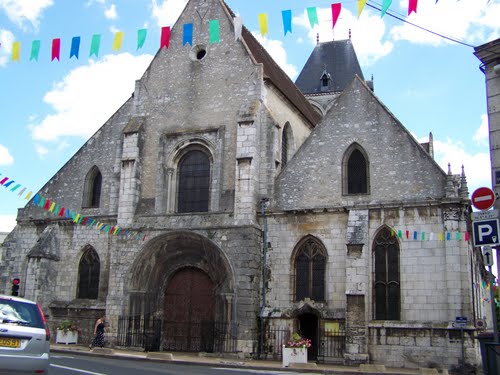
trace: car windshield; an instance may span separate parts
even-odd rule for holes
[[[30,326],[31,327],[44,328],[44,324],[37,307],[35,304],[28,303],[20,301],[5,299],[0,299],[0,324],[14,324]]]

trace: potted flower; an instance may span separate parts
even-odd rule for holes
[[[283,365],[284,367],[288,367],[290,363],[307,363],[307,350],[312,344],[310,339],[303,338],[300,334],[294,333],[291,340],[286,343],[283,347],[282,355]]]
[[[81,333],[81,329],[78,324],[72,321],[62,321],[57,327],[56,343],[69,344],[76,344],[78,339],[78,334]]]

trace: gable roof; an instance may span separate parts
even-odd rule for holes
[[[331,80],[327,91],[331,91],[338,92],[343,91],[356,75],[364,80],[358,59],[350,39],[346,40],[332,41],[317,44],[303,68],[295,83],[304,94],[312,94],[325,92],[321,85],[321,78],[324,72],[329,73]]]
[[[282,69],[278,65],[247,28],[243,25],[242,32],[242,39],[255,61],[262,64],[264,69],[264,78],[269,80],[302,114],[314,127],[321,119],[321,116],[308,101],[299,89]],[[221,1],[231,17],[235,17],[234,13],[223,0]]]

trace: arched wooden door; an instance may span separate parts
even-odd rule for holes
[[[164,330],[164,349],[179,351],[200,351],[213,352],[214,312],[215,300],[212,281],[206,273],[196,268],[188,267],[177,271],[168,284],[165,295],[164,312],[165,319]]]

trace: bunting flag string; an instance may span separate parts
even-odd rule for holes
[[[38,207],[55,216],[72,220],[74,223],[96,229],[111,235],[119,235],[128,239],[132,239],[145,241],[146,237],[146,234],[136,231],[125,230],[117,225],[113,226],[103,223],[59,205],[57,202],[41,195],[37,192],[33,197],[32,202],[34,206]],[[0,186],[2,186],[6,189],[14,192],[20,188],[21,184],[17,183],[13,180],[6,176],[0,180]],[[23,196],[28,202],[34,193],[25,187],[24,186],[18,194],[19,198]],[[26,195],[24,193],[28,191]],[[8,188],[12,186],[9,190]]]
[[[209,43],[220,43],[220,29],[219,20],[209,20]],[[282,10],[282,19],[284,35],[292,32],[292,9]],[[193,46],[193,23],[183,24],[183,46],[187,44]],[[319,23],[317,7],[313,6],[305,8],[311,29],[320,24]],[[98,57],[101,41],[101,34],[94,34],[91,39],[91,43],[89,57]],[[262,36],[269,35],[268,16],[266,13],[259,13],[258,18],[259,28]],[[72,38],[69,58],[75,57],[78,60],[81,40],[81,36],[76,36]],[[171,27],[161,27],[160,49],[169,47]],[[39,56],[42,43],[39,39],[32,42],[29,61],[38,61]],[[60,61],[61,38],[56,38],[52,40],[51,61],[56,59]],[[21,41],[14,41],[12,45],[11,56],[11,62],[20,62],[21,54]],[[112,51],[120,52],[124,37],[124,31],[115,32],[112,47]],[[333,30],[338,20],[342,7],[342,3],[331,3],[332,25]],[[143,48],[146,41],[147,33],[147,29],[137,29],[137,50]],[[241,17],[233,17],[235,40],[241,39],[242,21]],[[392,4],[392,0],[383,0],[381,8],[370,6],[381,11],[381,18],[385,15],[389,8]],[[408,17],[412,12],[417,12],[418,0],[408,0]],[[357,0],[357,16],[359,18],[367,3],[367,0]]]
[[[397,236],[400,240],[417,241],[433,241],[437,239],[439,241],[450,241],[454,240],[458,242],[461,241],[469,242],[469,234],[467,231],[463,232],[457,231],[459,230],[453,231],[429,232],[405,229],[405,230],[391,228],[391,236]]]

